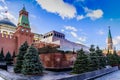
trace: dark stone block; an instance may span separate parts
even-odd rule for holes
[[[110,68],[106,68],[99,70],[93,71],[80,74],[75,75],[71,77],[63,78],[58,80],[94,80],[96,78],[104,75],[115,71],[119,69],[118,68],[117,66],[115,67]]]

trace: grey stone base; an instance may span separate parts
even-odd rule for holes
[[[103,69],[90,72],[85,72],[87,73],[73,75],[72,77],[67,77],[59,79],[56,80],[91,80],[89,79],[93,80],[95,78],[109,73],[119,70],[117,66],[115,67],[109,68],[105,68]]]

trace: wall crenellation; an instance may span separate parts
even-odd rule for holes
[[[12,35],[8,34],[4,34],[0,33],[0,39],[14,39],[16,38]]]

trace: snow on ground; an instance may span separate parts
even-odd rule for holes
[[[0,77],[0,80],[6,80],[4,79]]]
[[[59,79],[65,77],[73,76],[69,74],[70,71],[64,71],[64,72],[52,72],[52,71],[44,71],[45,74],[43,76],[37,76],[38,75],[30,76],[30,75],[25,76],[25,75],[22,74],[16,74],[13,72],[13,66],[8,66],[8,72],[2,70],[0,70],[0,77],[2,73],[2,76],[4,76],[5,77],[6,76],[7,79],[9,78],[9,79],[14,79],[14,80],[20,79],[23,80],[24,79],[24,80],[56,80],[56,79]],[[1,78],[0,80],[2,80]],[[9,73],[8,73],[9,72]]]

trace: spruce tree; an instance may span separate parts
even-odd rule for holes
[[[12,57],[9,51],[8,51],[5,57],[5,60],[8,65],[12,64]]]
[[[110,53],[107,53],[106,57],[107,55],[107,65],[111,65],[112,67],[113,62],[112,57],[112,53],[108,52]]]
[[[28,45],[27,41],[24,41],[26,42],[22,44],[19,49],[18,55],[16,56],[17,58],[16,59],[16,63],[14,67],[14,72],[17,73],[21,73],[23,62],[25,53],[26,53],[29,46]]]
[[[22,67],[22,73],[26,75],[31,75],[38,74],[42,74],[43,72],[43,67],[40,61],[37,49],[32,46],[30,46],[27,51],[27,52],[24,56],[23,66]]]
[[[113,66],[118,66],[119,64],[119,55],[118,57],[117,53],[115,49],[112,56],[113,60]]]
[[[2,47],[0,54],[0,61],[4,61],[5,57],[4,54],[3,49]]]
[[[102,52],[102,49],[101,51],[97,45],[96,49],[96,53],[98,57],[99,65],[99,69],[104,68],[106,65],[106,59]]]
[[[94,45],[91,45],[90,50],[89,48],[90,52],[90,56],[89,54],[90,60],[90,65],[89,66],[90,70],[95,70],[99,69],[99,59],[97,58],[98,56],[95,51]]]
[[[4,59],[1,53],[0,54],[0,61],[4,61]]]
[[[73,71],[73,73],[77,74],[87,72],[88,70],[88,64],[89,60],[88,62],[88,57],[83,50],[82,48],[81,50],[77,51],[77,56],[76,60],[74,64]]]
[[[119,63],[119,56],[115,53],[117,52],[113,52],[113,54],[110,54],[112,53],[107,54],[107,59],[108,65],[113,66],[117,66]]]

